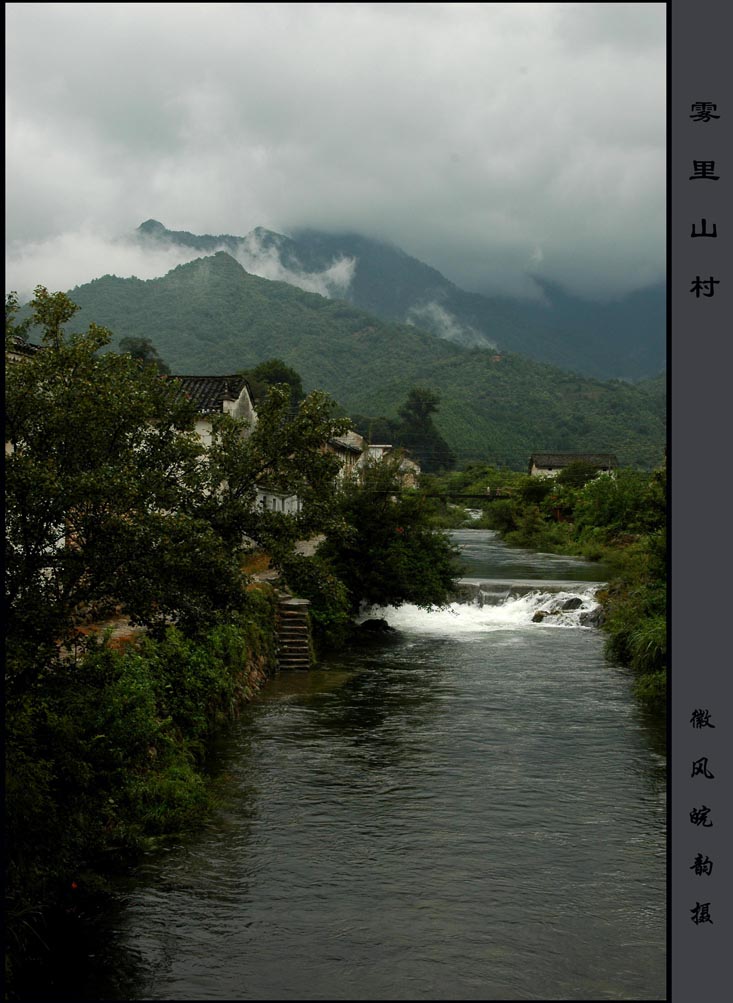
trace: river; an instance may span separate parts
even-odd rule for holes
[[[409,606],[381,612],[398,632],[328,659],[317,672],[276,677],[217,744],[214,778],[221,806],[197,834],[150,856],[124,890],[119,907],[98,932],[97,946],[76,949],[76,998],[163,1000],[665,999],[666,776],[663,739],[636,707],[628,672],[607,664],[601,631],[584,625],[602,568],[577,559],[509,550],[489,530],[454,531],[479,600],[432,614]],[[579,609],[563,609],[573,597],[582,600]],[[551,615],[533,623],[539,609]]]

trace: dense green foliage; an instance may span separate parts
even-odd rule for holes
[[[440,394],[441,406],[434,425],[460,463],[482,461],[524,470],[530,453],[537,450],[615,452],[622,464],[652,468],[665,440],[665,385],[662,377],[634,385],[619,381],[604,382],[550,367],[520,356],[451,344],[408,324],[387,323],[348,304],[247,274],[229,254],[222,253],[178,267],[162,278],[148,281],[105,276],[72,291],[84,315],[114,329],[119,336],[149,337],[174,371],[202,374],[250,369],[275,356],[302,374],[306,389],[321,388],[335,397],[349,414],[382,415],[394,419],[413,386],[425,386]]]
[[[295,554],[288,555],[281,563],[283,575],[293,593],[310,601],[309,613],[313,640],[317,653],[327,649],[341,647],[349,641],[353,628],[352,607],[346,585],[336,574],[332,565],[321,553],[310,556]]]
[[[147,365],[152,365],[159,373],[166,374],[170,374],[170,368],[160,357],[153,343],[147,338],[128,337],[120,339],[119,346],[121,352],[130,354],[135,359]]]
[[[252,369],[244,370],[241,375],[245,377],[254,395],[254,400],[258,401],[265,397],[270,386],[286,385],[290,388],[292,403],[297,405],[305,396],[300,375],[280,359],[268,359]]]
[[[527,476],[476,464],[461,472],[423,479],[425,492],[436,495],[450,493],[485,494],[487,486],[493,493],[485,500],[472,498],[470,507],[483,509],[480,521],[467,523],[464,510],[461,524],[497,529],[508,543],[541,551],[578,554],[607,563],[612,571],[607,589],[600,597],[604,608],[608,656],[636,672],[636,695],[657,712],[664,710],[666,693],[667,583],[666,514],[666,469],[662,467],[650,474],[628,469],[592,476],[587,464],[572,464],[554,479]],[[433,521],[440,526],[454,524],[461,516],[460,508],[446,520],[439,502],[434,501]]]
[[[429,519],[429,507],[418,491],[402,491],[398,458],[370,463],[365,468],[362,483],[346,481],[337,500],[344,527],[341,533],[332,533],[318,551],[320,556],[327,561],[346,588],[352,610],[357,611],[362,603],[369,605],[399,605],[405,601],[427,608],[445,603],[455,586],[457,552],[444,535],[435,531]]]
[[[217,723],[232,716],[260,669],[274,664],[274,605],[265,594],[249,589],[240,565],[253,542],[284,563],[300,537],[339,524],[331,499],[338,460],[323,450],[323,443],[346,428],[325,394],[311,393],[293,412],[289,390],[272,387],[260,404],[255,428],[225,414],[212,419],[211,441],[206,449],[193,429],[196,414],[174,380],[161,378],[155,366],[128,353],[100,352],[111,336],[94,324],[84,333],[66,333],[77,307],[64,295],[37,287],[32,319],[42,331],[43,349],[6,368],[6,703],[8,748],[6,784],[12,848],[7,860],[11,957],[32,955],[43,915],[97,888],[108,863],[152,834],[172,832],[194,819],[207,800],[203,771],[206,740]],[[120,654],[101,641],[95,626],[105,619],[144,626],[148,632],[138,648]],[[303,507],[297,517],[266,511],[254,504],[261,485],[298,491]],[[6,304],[6,336],[19,337],[16,298]]]
[[[66,642],[93,606],[98,617],[117,607],[143,624],[161,624],[172,618],[184,624],[209,624],[240,602],[234,557],[196,509],[203,497],[200,464],[202,449],[191,431],[194,416],[188,403],[150,367],[127,355],[97,354],[110,335],[93,324],[86,333],[65,337],[63,327],[74,316],[75,306],[62,294],[50,295],[40,287],[33,305],[44,330],[44,350],[9,369],[6,384],[6,440],[11,450],[6,459],[6,583],[8,634],[11,644],[24,644],[29,656],[23,663],[29,672],[49,645]]]
[[[88,642],[82,658],[48,657],[27,691],[14,687],[7,699],[6,795],[8,826],[7,872],[9,959],[26,963],[43,952],[43,925],[54,913],[86,908],[105,887],[108,875],[159,836],[179,832],[198,821],[211,803],[205,776],[205,749],[214,728],[232,717],[239,705],[251,694],[257,666],[266,666],[274,657],[271,644],[272,605],[265,595],[253,594],[243,615],[192,638],[169,626],[157,640],[148,635],[137,648],[120,652],[103,643]]]
[[[192,430],[195,414],[173,380],[161,380],[154,368],[125,355],[100,352],[110,334],[93,324],[87,333],[64,336],[63,327],[75,314],[75,306],[62,294],[51,295],[39,288],[34,305],[37,320],[44,328],[44,350],[9,370],[6,391],[7,438],[11,451],[6,463],[7,532],[6,555],[9,637],[38,648],[68,639],[77,623],[116,610],[153,629],[173,620],[187,630],[222,621],[243,602],[239,566],[245,537],[283,556],[299,537],[324,529],[331,517],[331,486],[338,462],[321,448],[324,442],[347,426],[332,416],[333,404],[323,393],[312,393],[292,415],[288,391],[274,387],[260,403],[255,429],[244,429],[242,422],[225,415],[213,419],[212,442],[207,450]],[[266,486],[298,493],[304,503],[297,520],[255,506],[257,487]]]
[[[398,410],[398,419],[391,419],[383,417],[375,418],[359,415],[353,415],[354,426],[371,443],[386,443],[406,449],[411,457],[419,463],[422,471],[428,473],[452,469],[455,465],[455,456],[436,427],[432,417],[438,410],[441,396],[427,387],[415,387],[410,390],[407,400]]]

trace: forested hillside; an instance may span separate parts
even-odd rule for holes
[[[149,338],[172,371],[184,374],[232,373],[277,356],[302,375],[306,391],[315,388],[330,392],[348,413],[394,416],[415,384],[431,388],[442,396],[435,423],[460,463],[477,459],[523,469],[532,450],[613,451],[622,463],[651,467],[660,461],[665,443],[663,378],[634,385],[617,381],[603,382],[544,365],[521,356],[451,344],[410,325],[388,324],[348,304],[248,274],[229,254],[221,253],[180,266],[158,280],[121,279],[108,275],[70,291],[84,323],[92,321],[109,327],[118,339],[128,336]]]
[[[584,300],[545,280],[535,277],[539,299],[533,300],[469,292],[458,287],[437,270],[392,245],[353,233],[332,234],[314,230],[295,231],[290,237],[258,227],[242,238],[230,234],[198,235],[185,231],[170,231],[153,219],[138,227],[137,236],[143,246],[149,243],[191,248],[208,255],[223,249],[235,256],[248,271],[346,300],[383,320],[411,323],[441,338],[469,346],[496,347],[598,378],[636,379],[658,375],[665,368],[665,285],[655,284],[610,302]]]

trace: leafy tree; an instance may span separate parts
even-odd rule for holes
[[[553,478],[532,476],[528,476],[521,485],[519,489],[519,494],[523,501],[529,504],[537,504],[542,502],[552,492],[554,487]]]
[[[417,386],[411,390],[406,401],[398,410],[399,417],[408,425],[424,425],[431,419],[431,415],[437,411],[440,403],[440,394],[426,387]]]
[[[291,398],[293,405],[297,405],[305,396],[303,389],[301,376],[292,368],[287,366],[283,360],[278,358],[274,358],[263,362],[250,370],[245,370],[241,373],[247,380],[258,402],[265,397],[269,388],[278,385],[287,385],[290,389]]]
[[[26,317],[22,322],[15,318],[21,308],[18,299],[17,292],[13,291],[6,295],[6,342],[8,338],[20,338],[23,342],[27,340],[32,321],[30,317]]]
[[[323,450],[324,441],[348,427],[346,422],[332,418],[333,403],[324,394],[312,393],[292,416],[287,389],[273,387],[259,408],[259,420],[252,432],[243,421],[222,415],[215,423],[212,447],[205,451],[193,429],[195,414],[174,380],[160,380],[156,367],[140,364],[130,355],[98,351],[109,343],[110,333],[92,323],[85,333],[66,335],[63,330],[78,309],[67,296],[38,287],[32,305],[34,323],[43,329],[43,351],[8,368],[6,401],[8,456],[6,466],[7,501],[6,584],[10,637],[38,653],[70,641],[80,623],[114,609],[154,629],[174,621],[190,634],[222,620],[242,605],[244,581],[239,569],[245,534],[278,555],[288,553],[298,538],[331,524],[335,458]],[[299,494],[304,506],[297,518],[256,508],[257,485]],[[28,671],[37,658],[24,657],[16,663]]]
[[[152,342],[149,338],[141,337],[126,337],[121,339],[119,343],[121,351],[128,354],[145,365],[152,365],[159,373],[170,374],[170,368],[161,358],[157,350]]]
[[[159,626],[171,619],[192,627],[214,622],[241,600],[241,584],[233,554],[200,512],[202,494],[202,448],[192,430],[194,417],[190,404],[150,366],[140,367],[131,356],[99,352],[111,339],[108,331],[91,324],[85,333],[64,335],[63,327],[75,315],[75,305],[62,293],[51,294],[39,286],[32,304],[34,322],[43,328],[43,351],[8,368],[6,387],[6,529],[6,590],[9,637],[40,647],[69,641],[77,625],[90,615],[118,607],[138,622]]]
[[[346,483],[337,502],[344,526],[340,533],[331,533],[319,553],[330,562],[338,578],[346,585],[352,609],[357,610],[362,602],[372,605],[399,605],[407,601],[425,608],[445,604],[455,586],[457,551],[444,534],[434,531],[430,524],[430,507],[418,492],[401,490],[398,458],[373,462],[366,466],[362,483]]]
[[[224,415],[216,417],[204,467],[207,489],[205,500],[197,508],[228,544],[234,546],[244,535],[269,552],[277,564],[291,554],[296,541],[330,528],[339,520],[334,504],[334,481],[339,468],[339,460],[322,447],[329,439],[346,431],[350,426],[348,419],[334,417],[335,404],[328,395],[314,390],[292,411],[290,394],[284,385],[270,388],[258,407],[258,420],[253,429],[246,428],[243,420]],[[302,508],[296,516],[256,506],[257,487],[298,495]]]
[[[398,413],[401,420],[395,431],[395,443],[406,447],[419,462],[424,472],[432,472],[444,469],[450,469],[455,466],[455,456],[435,426],[432,416],[439,409],[440,395],[431,389],[418,386],[411,390],[406,401],[400,408]]]
[[[598,469],[592,464],[582,460],[576,460],[568,465],[559,472],[556,479],[559,484],[580,488],[598,476]]]
[[[648,511],[647,490],[649,475],[638,471],[623,469],[610,476],[600,476],[587,483],[578,494],[575,510],[575,520],[579,531],[596,530],[601,532],[608,541],[622,534],[636,534],[643,530]]]
[[[398,420],[381,417],[371,418],[361,415],[356,416],[354,420],[359,431],[371,442],[384,442],[403,447],[419,462],[423,472],[430,473],[454,468],[456,460],[454,454],[434,424],[432,416],[438,409],[441,395],[427,387],[414,387],[398,411]]]
[[[398,424],[395,420],[384,417],[371,417],[355,413],[352,417],[355,429],[370,443],[389,444],[396,442]]]

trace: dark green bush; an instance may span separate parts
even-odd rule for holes
[[[146,846],[151,837],[179,832],[199,820],[210,801],[203,771],[208,740],[217,724],[233,716],[248,693],[247,661],[257,657],[272,664],[273,598],[252,593],[240,622],[215,627],[194,640],[169,626],[161,639],[146,638],[137,650],[115,651],[105,643],[90,642],[83,658],[48,661],[31,691],[12,696],[7,705],[6,795],[9,853],[7,857],[8,925],[11,962],[29,960],[41,949],[41,925],[50,908],[63,907],[73,888],[76,899],[104,888],[104,876]]]
[[[294,553],[283,564],[282,569],[286,580],[295,595],[309,600],[311,605],[309,610],[314,643],[317,650],[342,646],[350,636],[352,620],[348,594],[345,586],[336,576],[326,560],[318,555],[308,557]]]

